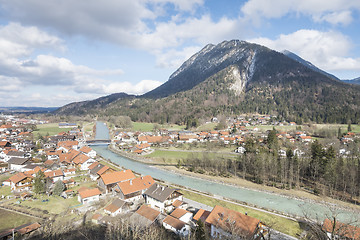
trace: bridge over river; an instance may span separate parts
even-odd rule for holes
[[[111,142],[111,140],[107,139],[97,139],[93,140],[87,140],[86,143],[88,145],[109,145]]]

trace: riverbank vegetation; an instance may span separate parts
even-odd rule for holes
[[[275,132],[270,132],[268,138],[267,143],[264,145],[252,138],[247,139],[244,146],[245,150],[244,154],[240,154],[235,158],[213,158],[210,153],[204,153],[200,155],[194,154],[187,158],[183,159],[179,159],[177,167],[186,169],[187,171],[215,176],[232,177],[238,177],[256,183],[283,189],[301,189],[312,193],[316,195],[323,195],[357,204],[360,204],[360,154],[358,150],[359,144],[354,142],[351,148],[351,154],[344,156],[339,156],[335,153],[335,149],[332,145],[328,146],[316,141],[308,145],[302,145],[294,155],[294,145],[287,145],[283,153],[279,152],[280,148]]]

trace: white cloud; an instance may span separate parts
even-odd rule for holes
[[[40,54],[32,58],[33,51],[44,48],[65,50],[62,40],[43,31],[35,27],[25,27],[17,23],[11,23],[0,28],[0,83],[2,83],[2,91],[6,90],[11,91],[18,91],[26,86],[35,85],[51,86],[52,85],[71,86],[75,87],[83,85],[88,82],[102,82],[101,77],[112,75],[120,75],[124,72],[119,69],[113,69],[98,70],[90,68],[86,66],[73,64],[69,59],[48,55]]]
[[[201,49],[203,47],[199,47],[193,46],[195,47],[186,47],[181,50],[171,49],[165,52],[159,53],[158,52],[158,57],[156,63],[158,67],[165,68],[177,68],[184,62]]]
[[[318,67],[325,70],[360,70],[360,58],[354,58],[348,57],[352,48],[352,43],[346,36],[338,32],[331,31],[325,32],[314,30],[309,30],[303,29],[287,35],[283,34],[274,40],[266,38],[249,39],[249,41],[257,43],[278,51],[287,50],[291,51],[297,54],[301,57],[311,62]]]
[[[102,90],[103,88],[104,93],[108,94],[121,92],[125,92],[129,94],[133,94],[140,95],[154,89],[162,84],[162,82],[154,80],[143,80],[135,84],[128,82],[114,82],[107,85],[102,85]]]
[[[10,77],[2,76],[0,74],[0,93],[15,92],[19,91],[21,83],[18,78],[14,77]]]
[[[323,22],[325,21],[330,23],[334,25],[343,24],[341,25],[346,25],[350,24],[353,20],[352,14],[350,10],[349,12],[348,10],[346,11],[335,12],[331,13],[317,16],[318,15],[314,15],[313,17],[314,21],[319,22]]]
[[[246,18],[251,19],[258,23],[261,18],[280,18],[288,14],[301,14],[306,16],[310,16],[316,21],[326,21],[332,24],[349,24],[352,20],[352,10],[360,10],[360,1],[356,0],[334,0],[330,1],[326,0],[274,0],[270,1],[266,0],[248,0],[241,9]]]

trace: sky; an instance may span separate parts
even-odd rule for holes
[[[89,100],[114,93],[122,92],[139,95],[155,88],[168,80],[169,76],[186,60],[209,43],[217,44],[225,40],[239,39],[266,46],[277,51],[288,50],[311,62],[318,67],[342,79],[352,79],[360,76],[360,0],[208,0],[64,0],[0,0],[0,106],[23,106],[56,107],[77,101]]]

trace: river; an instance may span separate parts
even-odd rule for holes
[[[242,188],[218,183],[178,174],[172,172],[159,169],[152,166],[135,161],[119,155],[107,149],[107,146],[92,146],[93,149],[101,156],[123,167],[144,175],[150,175],[154,178],[204,192],[240,201],[263,208],[302,217],[306,215],[314,219],[324,220],[328,216],[332,216],[329,206],[323,204],[307,201],[292,198],[266,192]],[[342,210],[336,210],[337,219],[344,222],[354,221],[360,219],[360,214],[349,210]],[[96,131],[96,139],[109,139],[109,134],[107,126],[101,122],[97,122]]]

